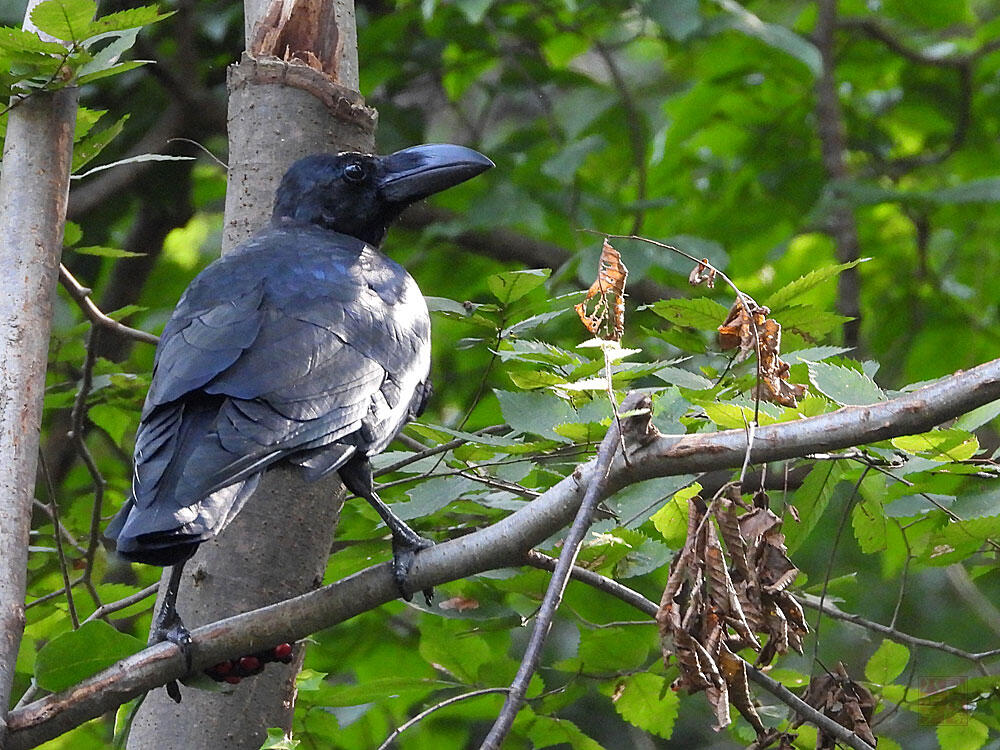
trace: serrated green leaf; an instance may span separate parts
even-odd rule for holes
[[[978,750],[985,745],[989,737],[989,730],[987,725],[963,711],[959,711],[954,715],[947,718],[936,727],[936,735],[941,748],[948,750]]]
[[[862,552],[869,554],[883,550],[886,546],[886,518],[883,506],[874,498],[866,498],[856,504],[852,510],[852,527],[857,541]]]
[[[64,247],[70,247],[79,242],[82,238],[82,230],[78,223],[67,221],[64,227],[64,234],[63,243]]]
[[[831,332],[838,329],[852,318],[827,311],[813,305],[791,305],[782,309],[775,317],[785,333],[794,333],[808,340],[813,341],[820,339]]]
[[[723,323],[728,315],[728,309],[719,303],[711,299],[703,297],[662,300],[646,307],[661,317],[678,325],[704,330],[715,330]]]
[[[843,264],[826,266],[818,268],[799,278],[780,289],[768,299],[766,304],[771,310],[773,315],[788,307],[814,288],[836,277],[845,270],[852,268],[869,259],[859,259]]]
[[[925,433],[901,437],[892,439],[892,445],[900,450],[936,461],[945,461],[958,462],[967,460],[976,454],[979,450],[979,444],[976,436],[964,430],[952,428],[932,431]]]
[[[517,728],[524,732],[532,748],[568,747],[572,750],[603,750],[602,746],[596,741],[585,734],[572,722],[568,720],[549,716],[531,714],[526,711],[522,710],[523,718],[516,724]]]
[[[669,740],[679,711],[679,697],[675,691],[668,689],[668,683],[663,676],[647,673],[638,673],[625,678],[619,682],[614,700],[615,710],[628,722],[645,731],[665,739]]]
[[[719,427],[723,429],[743,429],[754,421],[755,411],[753,407],[727,403],[712,402],[703,405],[703,409],[710,420]],[[759,424],[763,426],[778,421],[775,417],[767,413],[764,409],[765,404],[761,404],[761,408],[759,412]]]
[[[492,275],[487,278],[487,284],[490,290],[500,303],[506,305],[519,299],[544,283],[551,274],[551,269],[530,269],[505,272]]]
[[[904,645],[885,639],[868,661],[865,667],[865,673],[866,679],[879,685],[887,685],[893,682],[904,670],[909,660],[910,654],[909,649]]]
[[[833,401],[842,406],[849,405],[867,405],[888,399],[884,393],[874,381],[865,374],[853,369],[823,362],[808,363],[810,381],[815,388]]]
[[[328,673],[305,668],[296,676],[296,690],[309,692],[318,690],[323,686],[323,682]]]
[[[89,40],[109,33],[141,28],[169,17],[175,12],[160,13],[157,5],[148,5],[115,12],[103,16],[90,23],[86,32],[86,39]]]
[[[100,153],[122,130],[130,115],[123,115],[116,123],[97,133],[88,134],[86,138],[74,146],[72,172],[75,173]]]
[[[6,27],[0,27],[0,51],[36,53],[47,55],[64,56],[67,51],[66,47],[56,42],[44,41],[35,33],[18,28]]]
[[[80,42],[88,36],[87,31],[97,11],[96,0],[45,0],[34,8],[31,13],[31,20],[38,29],[58,39],[68,42]]]
[[[102,620],[94,620],[83,624],[78,630],[64,633],[54,638],[43,647],[36,657],[35,676],[39,687],[54,692],[61,691],[144,649],[146,644],[138,639],[120,632]]]
[[[554,394],[536,391],[526,392],[512,392],[495,390],[505,420],[515,431],[530,433],[564,442],[571,442],[566,438],[556,433],[553,428],[557,425],[576,420],[576,414],[570,405]]]
[[[714,385],[712,381],[699,374],[680,368],[670,366],[659,370],[654,374],[668,384],[687,389],[698,391],[711,389]]]
[[[954,424],[954,427],[963,430],[972,431],[993,420],[1000,414],[1000,399],[984,405],[973,410],[959,417]]]

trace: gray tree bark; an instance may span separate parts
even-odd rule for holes
[[[4,280],[0,288],[0,495],[0,748],[5,744],[7,710],[10,701],[16,660],[25,621],[24,604],[28,545],[52,307],[62,245],[76,113],[77,89],[70,88],[52,93],[41,92],[24,101],[9,113],[0,178],[0,264]],[[38,0],[29,1],[23,28],[36,32],[29,15]]]
[[[248,53],[229,72],[229,163],[223,253],[268,223],[279,178],[293,161],[308,154],[325,151],[373,151],[375,116],[357,92],[357,55],[353,0],[246,0]],[[190,629],[310,591],[320,585],[345,490],[335,476],[314,484],[305,484],[289,466],[272,469],[236,520],[216,539],[202,546],[186,567],[177,609]],[[175,705],[162,689],[149,693],[133,723],[128,746],[132,750],[183,748],[259,748],[269,727],[291,728],[295,695],[295,678],[304,657],[300,646],[291,665],[269,664],[263,674],[243,681],[228,694],[182,688],[183,702]],[[276,645],[260,642],[259,649]]]

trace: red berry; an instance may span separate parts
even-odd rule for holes
[[[291,644],[287,643],[282,643],[274,648],[274,658],[281,660],[290,657],[293,649]]]
[[[232,684],[236,684],[240,683],[242,678],[236,675],[229,674],[224,679],[227,683]]]
[[[234,667],[233,662],[228,660],[219,663],[210,668],[211,672],[220,676],[224,676],[230,673]]]
[[[261,668],[261,662],[256,656],[245,656],[240,658],[239,665],[242,670],[248,673],[252,673]]]

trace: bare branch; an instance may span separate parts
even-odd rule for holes
[[[156,335],[127,326],[109,317],[99,309],[90,297],[90,290],[80,284],[64,265],[60,263],[59,270],[59,279],[63,287],[67,292],[78,304],[84,313],[94,324],[136,340],[156,345],[159,339]]]

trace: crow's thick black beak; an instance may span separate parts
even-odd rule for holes
[[[478,175],[495,165],[491,160],[473,149],[451,144],[426,144],[405,149],[379,158],[378,175],[378,187],[381,197],[386,201],[397,204],[409,204],[456,185]]]

